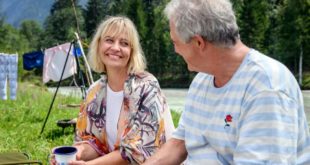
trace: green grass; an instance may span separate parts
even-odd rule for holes
[[[54,93],[49,93],[45,87],[34,86],[26,83],[19,83],[17,101],[8,100],[4,101],[0,100],[0,148],[0,152],[22,151],[28,153],[32,159],[42,160],[47,165],[47,157],[51,149],[52,148],[59,145],[71,145],[74,137],[73,132],[73,128],[66,128],[63,134],[62,129],[56,125],[57,120],[77,117],[79,110],[79,108],[74,108],[60,109],[58,105],[77,103],[81,102],[80,98],[66,97],[57,95],[54,105],[42,135],[40,133],[42,127],[50,105]]]
[[[178,126],[179,118],[180,120],[181,113],[177,112],[172,110],[171,113],[174,125],[176,128]]]
[[[8,100],[6,101],[0,100],[0,153],[4,152],[19,151],[26,152],[30,155],[31,159],[41,160],[45,164],[47,164],[48,160],[47,158],[52,148],[61,145],[72,145],[73,139],[74,139],[73,128],[66,128],[63,134],[62,129],[56,125],[57,120],[75,118],[78,114],[80,108],[68,108],[64,109],[59,105],[70,104],[79,104],[82,98],[68,97],[58,94],[42,135],[40,135],[40,132],[51,102],[53,97],[53,93],[48,92],[46,87],[35,86],[28,83],[19,83],[17,101]],[[172,115],[175,126],[177,125],[180,115],[179,113],[172,111]]]

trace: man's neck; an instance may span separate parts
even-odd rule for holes
[[[237,71],[246,55],[250,50],[247,46],[245,46],[240,40],[234,47],[227,49],[216,49],[214,53],[216,53],[213,55],[217,56],[216,60],[218,60],[214,66],[214,73],[212,73],[214,76],[214,85],[217,87],[221,87],[228,83]]]

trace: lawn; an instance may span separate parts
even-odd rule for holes
[[[71,145],[74,138],[73,128],[66,128],[63,133],[63,129],[57,126],[56,122],[61,119],[70,119],[76,117],[79,111],[79,107],[72,108],[66,105],[78,104],[81,102],[81,98],[66,96],[58,94],[55,101],[54,105],[47,122],[43,133],[40,134],[41,130],[53,97],[53,93],[49,92],[46,87],[35,86],[29,83],[19,83],[17,101],[8,100],[4,101],[0,99],[0,153],[5,152],[19,151],[26,152],[30,155],[31,159],[41,160],[45,164],[47,164],[49,155],[51,148],[61,145]],[[174,123],[177,123],[179,118],[179,114],[172,112]]]
[[[61,145],[71,145],[74,138],[73,127],[67,128],[63,132],[62,128],[58,127],[56,123],[58,120],[75,118],[79,111],[78,107],[73,108],[65,105],[79,104],[81,102],[81,98],[76,96],[71,96],[58,94],[55,101],[54,105],[43,133],[40,134],[42,127],[53,97],[53,92],[49,92],[47,88],[43,86],[36,86],[29,83],[19,83],[17,101],[8,100],[6,101],[0,100],[0,153],[5,152],[19,151],[26,152],[30,155],[31,159],[41,160],[45,164],[47,164],[49,155],[51,148]],[[310,91],[308,92],[304,91],[305,110],[308,115],[310,115]],[[165,90],[169,104],[172,103],[171,105],[172,109],[177,107],[173,103],[174,100],[171,93],[175,94],[178,92]],[[180,114],[172,110],[172,115],[175,125],[177,125],[180,115]],[[177,94],[183,96],[186,91],[180,92]],[[179,105],[180,99],[175,99]]]

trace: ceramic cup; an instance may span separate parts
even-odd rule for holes
[[[56,148],[55,148],[54,152],[52,153],[54,153],[56,162],[60,165],[67,165],[69,161],[74,160],[76,160],[77,148],[72,146],[61,146]]]

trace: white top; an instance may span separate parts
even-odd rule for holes
[[[106,109],[106,129],[108,142],[109,148],[111,151],[114,150],[114,145],[116,141],[117,137],[117,126],[121,109],[122,104],[124,96],[123,91],[114,92],[109,86],[108,84],[107,87],[107,99],[106,104],[107,102]]]

